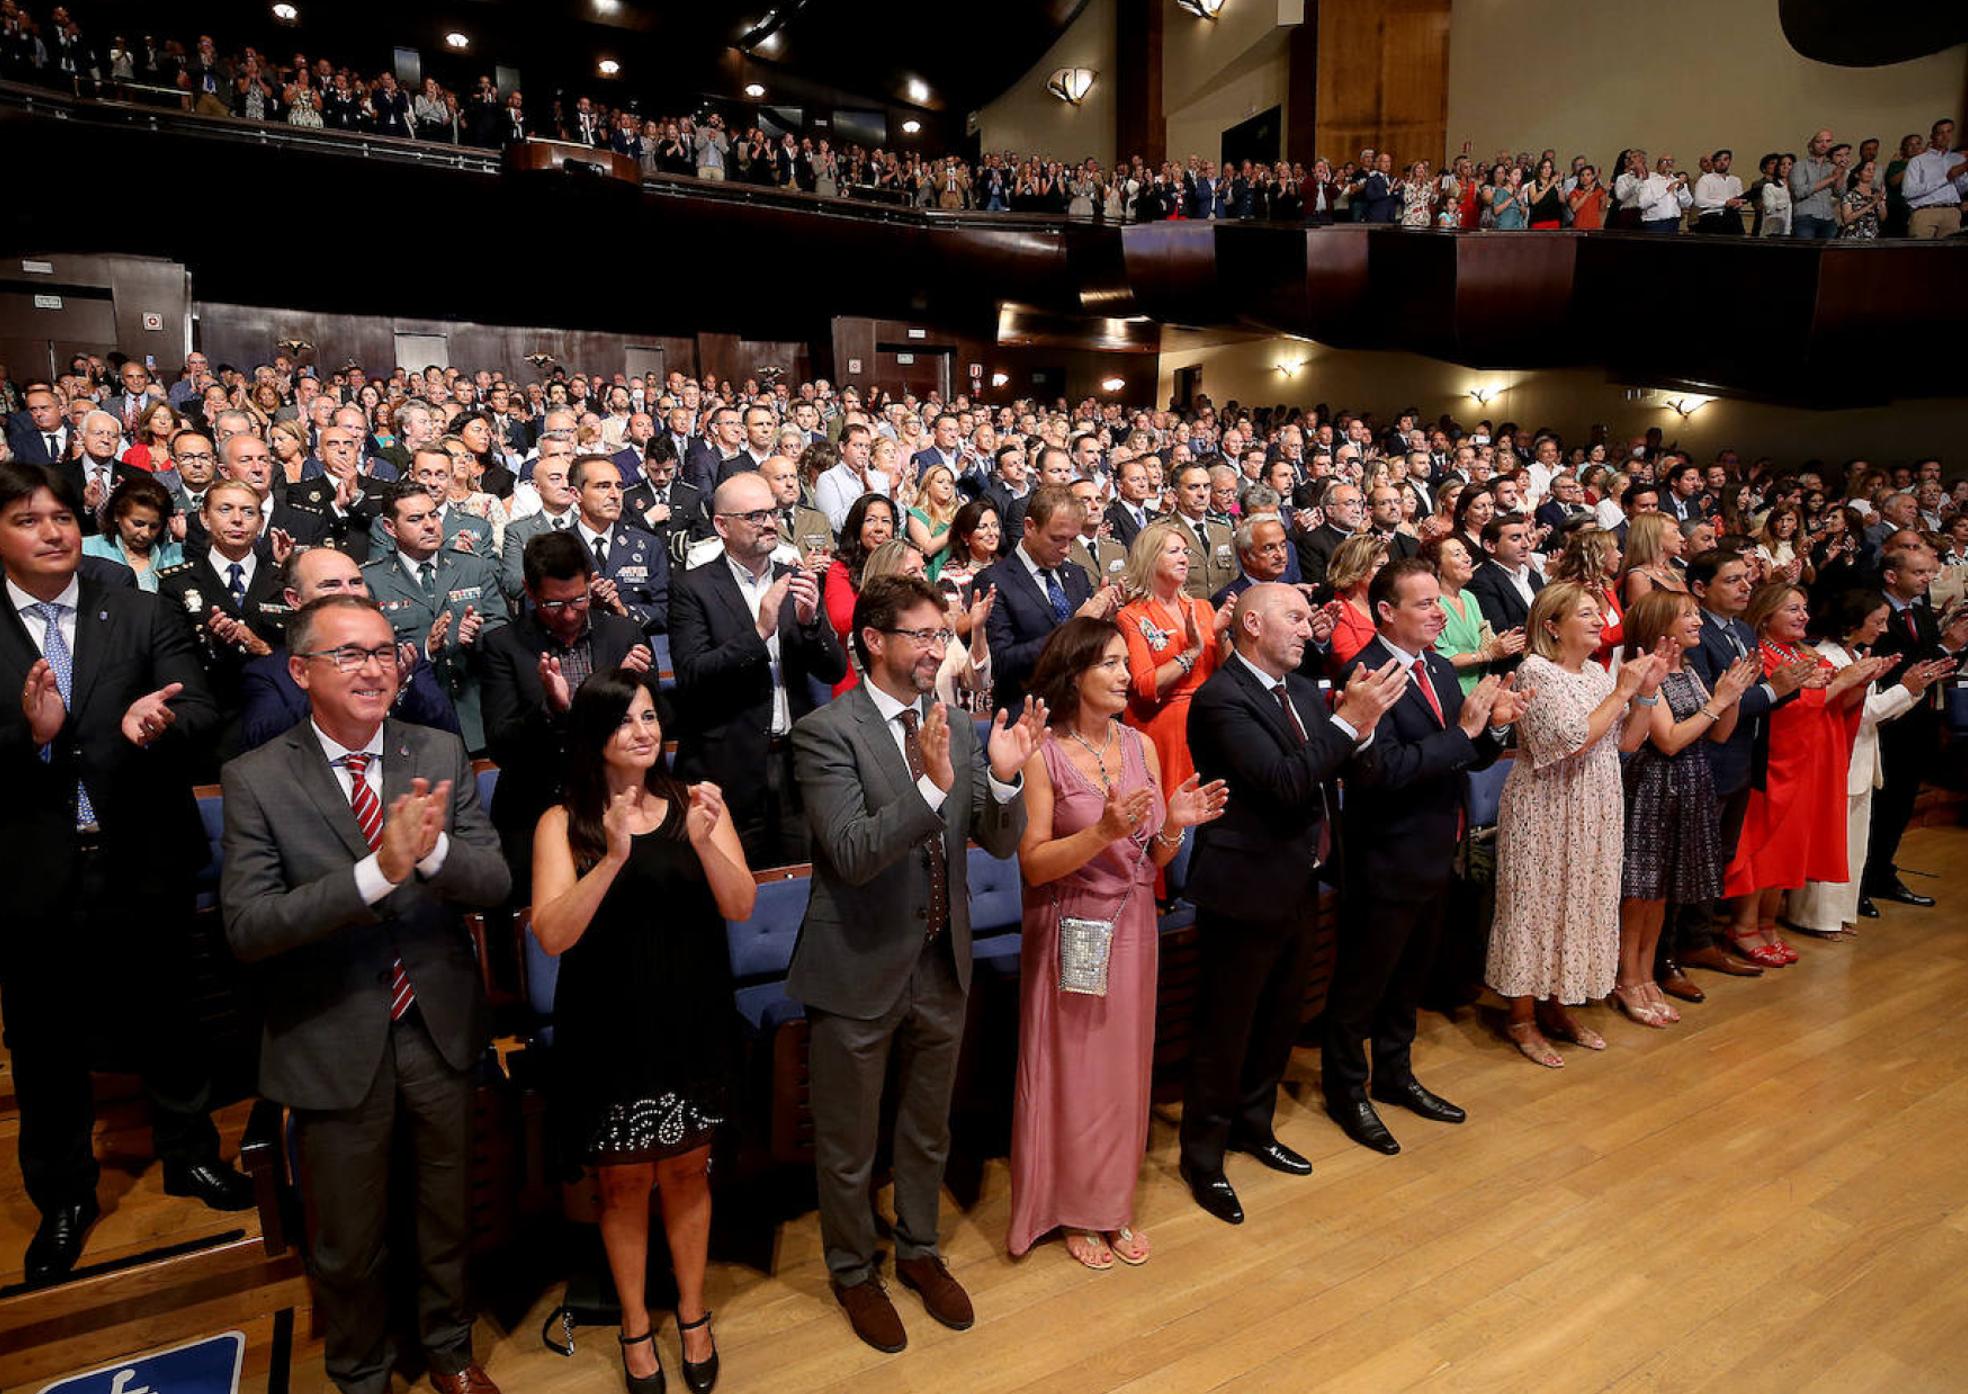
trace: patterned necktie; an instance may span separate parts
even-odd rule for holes
[[[1446,728],[1445,714],[1436,691],[1428,674],[1424,659],[1417,657],[1411,671],[1413,681],[1427,703],[1438,725]]]
[[[926,845],[929,862],[929,882],[930,900],[926,936],[933,939],[946,927],[948,918],[949,894],[943,834],[939,831],[931,836]],[[916,708],[910,707],[898,714],[905,731],[905,755],[912,780],[921,781],[925,772],[918,737],[919,714]]]
[[[384,818],[380,798],[365,778],[372,757],[365,753],[350,753],[341,760],[351,780],[350,802],[353,813],[372,852],[380,850]],[[399,955],[392,960],[390,980],[390,1016],[392,1021],[400,1020],[414,1003],[415,995]]]
[[[37,602],[31,608],[45,620],[46,630],[42,653],[53,672],[65,708],[72,709],[72,691],[73,669],[72,656],[61,630],[59,620],[66,607],[54,602]],[[78,778],[76,823],[78,827],[95,824],[96,815],[84,784]],[[42,747],[42,757],[45,762],[52,758],[51,747]]]
[[[243,565],[238,562],[231,562],[227,567],[228,592],[235,608],[243,608],[243,604],[246,587],[243,575]]]
[[[1045,578],[1047,593],[1056,624],[1063,624],[1070,616],[1071,612],[1066,594],[1055,570],[1047,569],[1042,572]]]

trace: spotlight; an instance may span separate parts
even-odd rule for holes
[[[449,31],[444,36],[444,42],[447,47],[454,50],[463,50],[469,47],[470,43],[468,36],[459,31]]]
[[[1102,379],[1101,386],[1102,390],[1108,393],[1118,393],[1125,388],[1125,380],[1117,376]]]
[[[755,100],[763,98],[766,94],[766,90],[763,85],[756,83],[750,83],[744,89],[744,95]]]
[[[914,135],[919,133],[921,129],[921,123],[913,118],[903,122],[901,126],[903,133],[910,135]]]
[[[909,99],[914,102],[920,103],[928,101],[930,97],[930,90],[926,84],[919,79],[912,78],[907,81],[906,89]]]
[[[1224,4],[1224,0],[1176,0],[1177,7],[1198,18],[1210,21],[1217,21]]]
[[[298,10],[296,5],[284,2],[272,4],[272,13],[275,19],[285,24],[292,24],[298,21]]]

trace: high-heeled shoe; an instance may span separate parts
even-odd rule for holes
[[[1787,962],[1782,953],[1762,940],[1759,930],[1741,934],[1732,928],[1725,932],[1731,949],[1739,957],[1765,968],[1785,967]]]
[[[1667,1022],[1647,998],[1643,987],[1636,986],[1615,985],[1614,998],[1622,1012],[1637,1024],[1656,1029],[1663,1029]]]
[[[1641,991],[1646,999],[1662,1022],[1669,1025],[1678,1023],[1681,1019],[1681,1014],[1666,998],[1657,982],[1650,981],[1642,985]]]
[[[720,1368],[720,1358],[713,1336],[711,1357],[702,1362],[693,1362],[686,1354],[681,1357],[683,1382],[693,1394],[709,1394],[716,1384]],[[683,1333],[708,1326],[713,1313],[707,1309],[702,1317],[687,1323],[682,1320],[680,1313],[676,1313],[680,1340]]]
[[[1775,922],[1759,925],[1759,934],[1764,937],[1765,946],[1777,954],[1782,964],[1787,966],[1800,961],[1796,950],[1781,938]]]
[[[623,1350],[623,1367],[626,1385],[631,1394],[664,1394],[666,1381],[660,1358],[660,1353],[654,1342],[654,1326],[652,1322],[651,1329],[640,1336],[631,1338],[618,1334],[618,1342]],[[649,1342],[657,1360],[656,1371],[650,1376],[637,1376],[630,1371],[627,1359],[627,1348]]]

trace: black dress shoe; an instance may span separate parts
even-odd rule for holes
[[[1891,882],[1873,889],[1868,893],[1872,899],[1889,901],[1917,907],[1931,907],[1936,903],[1933,898],[1915,893],[1896,878]]]
[[[1369,1101],[1364,1098],[1328,1101],[1328,1111],[1346,1135],[1356,1143],[1387,1155],[1398,1154],[1401,1146],[1386,1127]]]
[[[1180,1172],[1198,1206],[1211,1215],[1229,1224],[1242,1224],[1244,1214],[1235,1191],[1222,1172],[1204,1173],[1192,1170],[1184,1163],[1180,1168]]]
[[[170,1195],[195,1197],[208,1207],[217,1211],[236,1212],[250,1210],[255,1206],[254,1188],[250,1179],[233,1169],[216,1162],[200,1162],[189,1164],[167,1164],[164,1173],[164,1191]]]
[[[92,1196],[88,1200],[59,1207],[43,1216],[27,1248],[24,1259],[24,1279],[29,1286],[48,1284],[60,1280],[73,1269],[80,1256],[87,1230],[100,1215],[97,1203]]]
[[[1880,912],[1869,896],[1862,895],[1858,901],[1857,912],[1862,918],[1876,918],[1880,917]]]
[[[1312,1174],[1313,1167],[1310,1161],[1275,1139],[1271,1138],[1255,1144],[1231,1143],[1231,1150],[1246,1154],[1258,1160],[1270,1169],[1291,1175],[1302,1176]]]
[[[1383,1087],[1377,1081],[1370,1094],[1373,1099],[1404,1107],[1421,1116],[1432,1121],[1454,1124],[1465,1122],[1467,1116],[1465,1110],[1434,1094],[1412,1078]]]

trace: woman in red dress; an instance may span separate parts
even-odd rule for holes
[[[173,466],[169,451],[170,441],[183,425],[178,414],[166,401],[159,399],[142,410],[132,432],[133,443],[122,457],[123,463],[153,473],[170,470]]]
[[[1340,670],[1376,636],[1376,627],[1366,599],[1373,577],[1387,560],[1388,546],[1383,539],[1369,534],[1357,534],[1340,543],[1329,560],[1325,581],[1335,594],[1327,608],[1334,621],[1328,652],[1329,675],[1337,679]]]
[[[1768,674],[1806,657],[1818,658],[1818,671],[1794,699],[1771,712],[1767,770],[1762,786],[1752,788],[1737,852],[1725,875],[1724,896],[1738,902],[1729,937],[1739,955],[1768,968],[1796,962],[1798,955],[1777,935],[1776,920],[1785,890],[1801,888],[1806,881],[1848,880],[1845,793],[1850,754],[1862,715],[1864,694],[1875,676],[1891,664],[1889,659],[1864,658],[1836,670],[1805,641],[1809,615],[1805,590],[1780,581],[1763,587],[1753,598],[1743,618],[1756,629],[1764,671]]]
[[[1226,604],[1220,615],[1206,600],[1184,594],[1190,560],[1182,528],[1172,521],[1159,521],[1144,529],[1130,548],[1122,586],[1131,598],[1115,617],[1127,645],[1130,694],[1124,721],[1141,732],[1155,749],[1162,786],[1176,790],[1195,771],[1186,736],[1190,698],[1228,654],[1225,636],[1234,605]]]
[[[855,653],[851,642],[852,618],[866,562],[873,551],[896,535],[896,508],[887,496],[869,493],[855,499],[844,520],[835,557],[823,578],[822,599],[826,616],[849,655]],[[851,656],[847,673],[833,686],[832,695],[837,697],[859,683],[861,677],[858,664]]]

